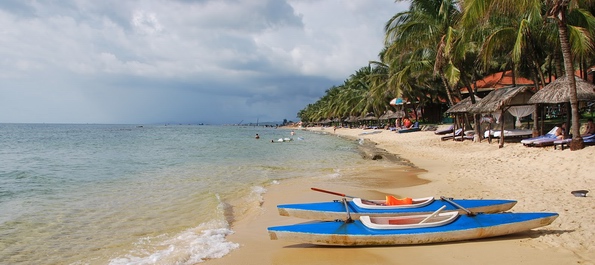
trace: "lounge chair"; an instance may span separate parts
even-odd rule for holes
[[[417,131],[420,131],[419,124],[420,123],[416,122],[410,127],[405,129],[402,129],[398,130],[398,133],[405,133]]]
[[[568,139],[563,139],[554,141],[554,149],[557,149],[559,146],[561,150],[564,150],[565,147],[568,147],[569,143],[573,140],[570,138]],[[593,135],[590,135],[582,137],[585,145],[590,145],[595,144],[595,134],[591,134]]]
[[[555,149],[557,149],[558,145],[561,149],[562,150],[564,150],[564,147],[569,145],[568,144],[573,140],[570,138],[568,139],[563,139],[557,140],[553,142],[554,148]]]
[[[528,129],[513,129],[509,130],[504,130],[504,136],[505,138],[510,137],[524,137],[531,136],[533,132],[532,130]],[[501,131],[494,131],[493,135],[495,138],[499,138],[501,135]]]
[[[443,141],[447,140],[452,139],[455,137],[459,137],[463,135],[463,130],[464,129],[461,128],[457,129],[454,133],[454,137],[452,134],[444,136],[441,137],[442,142]]]
[[[452,133],[454,129],[454,125],[449,126],[448,128],[440,130],[436,130],[434,133],[437,135],[442,135],[450,133]]]
[[[473,140],[474,140],[475,136],[475,131],[473,130],[467,130],[462,133],[454,138],[454,140],[458,141]]]
[[[553,145],[556,140],[558,140],[555,134],[556,130],[557,131],[558,127],[554,127],[554,128],[544,135],[531,138],[529,138],[521,140],[521,143],[526,146],[540,146]]]

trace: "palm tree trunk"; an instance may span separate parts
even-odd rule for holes
[[[444,85],[446,90],[447,95],[450,105],[450,106],[454,106],[454,101],[452,95],[452,91],[445,76],[445,75],[441,69],[439,72],[439,74]]]
[[[576,84],[571,52],[569,42],[567,25],[566,24],[566,11],[569,0],[559,0],[554,8],[555,12],[553,15],[557,18],[558,29],[565,70],[566,75],[569,81],[570,89],[570,100],[572,119],[572,140],[570,144],[570,150],[579,150],[584,148],[584,143],[580,133],[580,128]]]
[[[480,114],[474,112],[473,116],[473,120],[475,125],[474,130],[474,135],[478,137],[476,139],[474,136],[474,141],[475,139],[479,142],[481,142],[482,137],[481,133],[481,129],[480,127],[481,123],[480,118]],[[472,104],[476,104],[475,96],[475,92],[471,86],[471,82],[467,79],[466,75],[461,72],[461,80],[468,89]]]

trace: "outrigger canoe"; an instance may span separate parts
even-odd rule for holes
[[[344,202],[339,200],[324,202],[289,204],[283,204],[277,206],[280,215],[314,220],[329,221],[340,219],[345,219],[348,213],[346,209],[345,203],[352,218],[356,219],[362,216],[381,217],[417,214],[427,214],[432,213],[445,205],[444,212],[457,211],[461,213],[466,213],[454,204],[442,199],[434,199],[434,197],[412,199],[413,204],[399,205],[382,205],[383,200],[364,200],[357,198]],[[508,211],[518,202],[513,200],[477,199],[452,199],[451,201],[473,212],[494,213]]]
[[[321,245],[352,246],[397,245],[404,245],[434,243],[477,239],[507,235],[526,231],[551,224],[557,217],[558,213],[484,213],[469,215],[459,214],[458,212],[442,213],[436,212],[426,215],[414,215],[390,217],[378,217],[360,216],[359,220],[335,221],[322,221],[282,226],[268,227],[269,236],[273,240],[285,240],[294,242]]]

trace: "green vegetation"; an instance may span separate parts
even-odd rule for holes
[[[298,116],[304,123],[355,116],[362,117],[371,112],[377,117],[393,107],[387,104],[392,98],[401,97],[413,103],[409,106],[417,109],[444,104],[451,105],[462,98],[461,90],[464,86],[471,96],[478,92],[471,89],[473,83],[490,74],[512,69],[515,76],[529,78],[540,88],[550,81],[550,76],[572,75],[578,70],[584,78],[590,66],[595,64],[593,41],[595,30],[595,0],[412,0],[409,10],[395,15],[386,22],[385,29],[385,47],[379,54],[379,61],[371,61],[346,79],[343,84],[331,87],[319,100],[299,111]],[[576,129],[580,117],[575,88],[570,96],[573,125]],[[570,85],[575,86],[573,79]]]

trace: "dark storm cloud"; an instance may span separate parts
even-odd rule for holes
[[[375,58],[382,47],[384,22],[405,7],[390,0],[322,0],[318,1],[302,0],[204,0],[198,1],[182,0],[66,1],[0,1],[0,122],[140,123],[181,122],[233,123],[242,120],[295,120],[297,112],[323,95],[325,90],[334,85],[339,85],[351,74]]]

